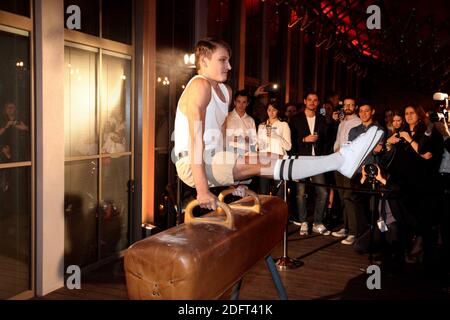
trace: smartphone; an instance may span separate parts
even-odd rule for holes
[[[326,109],[325,108],[321,108],[319,111],[319,112],[322,116],[326,116]]]
[[[278,84],[274,83],[270,83],[265,86],[264,87],[264,91],[269,93],[270,92],[277,92],[279,88]]]

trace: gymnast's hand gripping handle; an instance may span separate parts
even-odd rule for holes
[[[254,201],[254,205],[250,207],[245,206],[238,204],[229,204],[228,206],[231,208],[247,209],[246,210],[261,214],[261,206],[259,196],[254,192],[246,188],[245,192],[245,196],[250,196],[252,197]],[[223,202],[226,196],[233,193],[235,189],[234,188],[230,188],[221,192],[218,197],[219,202]]]

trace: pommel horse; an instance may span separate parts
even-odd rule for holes
[[[287,300],[287,295],[270,253],[282,239],[287,220],[288,210],[286,203],[278,197],[260,196],[249,190],[244,198],[228,205],[223,202],[226,196],[232,193],[232,188],[221,193],[218,198],[218,209],[201,217],[194,217],[192,211],[198,204],[197,199],[188,204],[185,211],[185,223],[135,243],[126,251],[124,261],[128,295],[129,299],[200,300],[218,299],[233,287],[231,299],[238,299],[240,284],[243,277],[260,260],[264,257],[281,300]]]

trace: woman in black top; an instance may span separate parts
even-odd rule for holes
[[[412,226],[416,235],[419,236],[416,243],[420,244],[422,236],[424,243],[424,250],[430,254],[433,241],[432,227],[439,222],[439,213],[440,189],[438,183],[438,171],[443,149],[443,143],[441,135],[433,128],[426,125],[427,118],[423,110],[420,106],[410,105],[405,108],[405,120],[406,124],[403,130],[398,133],[391,136],[388,140],[392,147],[393,157],[389,165],[389,172],[404,188],[402,198],[406,207],[417,222],[416,227]],[[419,245],[413,251],[419,252]]]

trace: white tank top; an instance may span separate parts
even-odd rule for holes
[[[206,150],[214,149],[222,146],[222,127],[228,114],[229,99],[230,101],[229,93],[225,84],[219,83],[219,87],[225,98],[225,102],[222,101],[217,94],[211,85],[211,99],[206,109],[205,122],[204,126],[205,128],[203,139]],[[176,156],[181,152],[189,151],[189,142],[190,140],[188,118],[181,110],[178,104],[175,118],[174,137],[175,143],[174,150]],[[192,81],[199,77],[206,79],[204,76],[197,75],[191,79],[187,85],[185,91]],[[179,100],[183,97],[184,91]]]

